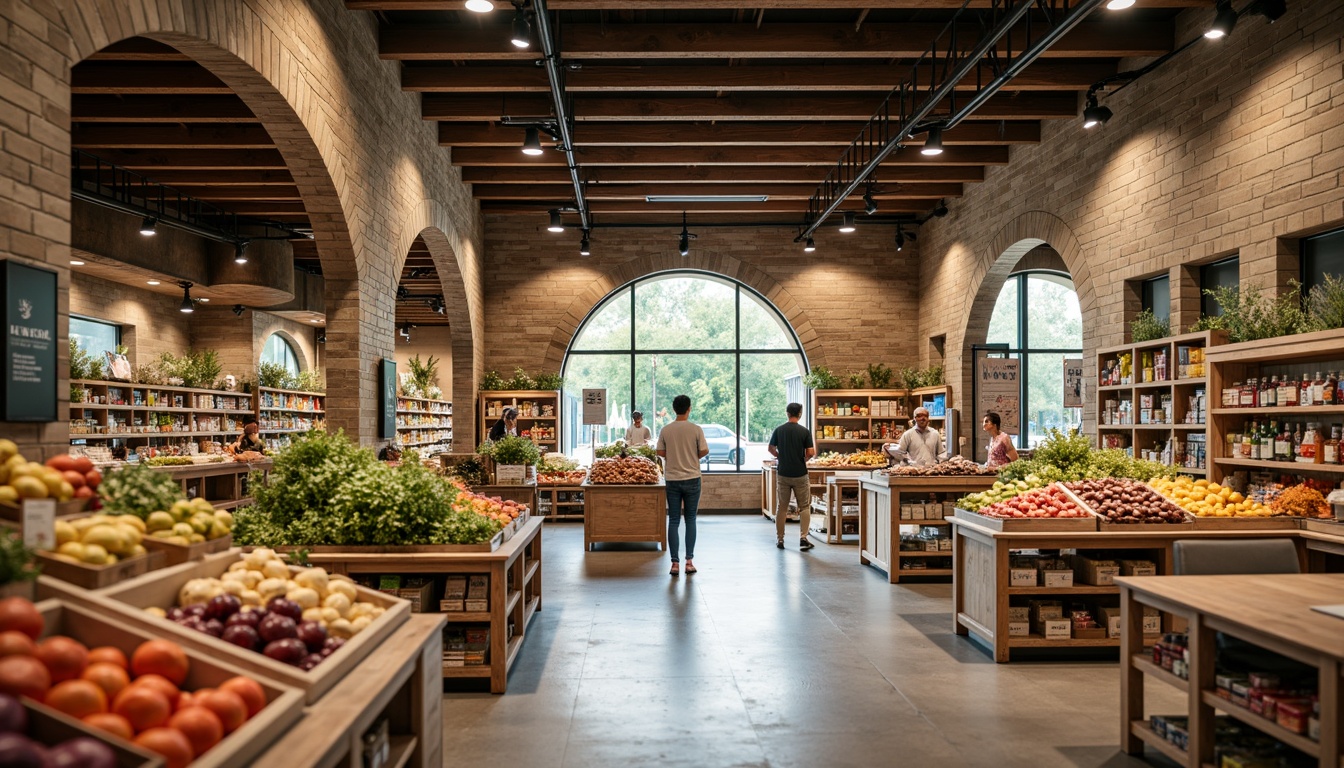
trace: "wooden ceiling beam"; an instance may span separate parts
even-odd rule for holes
[[[751,220],[754,214],[781,213],[795,215],[800,222],[806,212],[808,203],[804,200],[769,201],[761,203],[648,203],[641,201],[594,201],[590,206],[590,212],[595,215],[622,214],[642,215],[651,214],[680,214],[683,210],[689,214],[719,213],[724,214],[734,213],[745,220]],[[480,201],[482,213],[509,212],[523,214],[533,213],[541,215],[558,203],[564,202],[563,198],[555,201],[539,201],[531,203],[519,201]],[[928,212],[938,204],[939,199],[921,200],[894,200],[882,206],[882,214]]]
[[[223,125],[219,124],[172,126],[120,126],[93,124],[75,126],[71,132],[72,146],[82,149],[134,149],[157,148],[194,149],[267,149],[277,146],[261,125]]]
[[[860,94],[815,94],[804,96],[735,93],[719,98],[704,96],[641,98],[587,95],[573,98],[572,114],[581,127],[575,131],[581,135],[583,123],[605,121],[715,121],[768,120],[792,122],[805,121],[867,121],[880,105],[882,99]],[[550,97],[529,94],[515,95],[507,98],[470,94],[427,94],[422,95],[422,118],[428,120],[478,122],[496,121],[502,116],[523,117],[541,117],[551,114]],[[1074,118],[1079,113],[1078,94],[1071,92],[1037,93],[1001,93],[990,98],[972,115],[971,120],[1028,120]]]
[[[151,177],[160,170],[288,170],[280,153],[274,149],[226,150],[145,149],[106,149],[95,153],[99,158],[119,166],[139,171]]]
[[[702,167],[685,165],[669,167],[647,166],[613,167],[599,166],[582,168],[583,177],[592,183],[636,184],[693,183],[731,189],[735,185],[761,183],[789,184],[798,183],[817,185],[824,177],[826,170],[807,166],[724,166]],[[464,167],[462,171],[464,182],[476,184],[560,184],[569,182],[568,172],[562,166],[534,167]],[[975,166],[932,166],[884,166],[879,179],[885,183],[909,182],[916,183],[971,183],[984,181],[984,168]]]
[[[74,66],[71,71],[71,94],[166,94],[233,95],[233,90],[200,65],[194,63],[162,62],[87,62]]]
[[[72,96],[71,113],[73,123],[113,122],[118,123],[259,123],[260,121],[240,98],[233,95],[147,95],[77,94]]]
[[[572,93],[630,92],[841,91],[876,92],[879,99],[910,76],[912,68],[904,64],[869,63],[861,64],[817,64],[801,67],[776,64],[717,65],[607,66],[596,63],[566,74],[566,91]],[[402,72],[402,88],[407,91],[433,93],[550,93],[545,72],[532,65],[475,67],[441,64],[406,65]],[[1094,83],[1117,73],[1116,60],[1079,59],[1064,61],[1036,61],[1012,81],[1011,89],[1022,91],[1086,90]],[[970,76],[959,85],[958,90],[975,90],[976,80]]]
[[[652,11],[693,9],[714,10],[737,10],[743,7],[741,0],[621,0],[549,0],[547,7],[551,11],[611,10],[616,11]],[[376,11],[463,11],[462,0],[346,0],[346,9]],[[886,10],[955,10],[963,5],[965,0],[859,0],[848,2],[828,2],[826,8]],[[818,0],[751,0],[750,7],[760,9],[795,10],[813,10],[822,6]],[[1213,7],[1215,0],[1144,0],[1143,7],[1150,8]],[[990,8],[993,0],[971,0],[970,7],[978,9]]]
[[[219,207],[229,213],[253,217],[269,217],[302,216],[306,218],[306,211],[302,202],[290,201],[235,201]]]
[[[615,147],[583,148],[576,148],[577,163],[587,171],[588,166],[629,166],[640,165],[663,166],[761,166],[782,165],[805,166],[833,166],[839,158],[833,147],[705,147],[701,148]],[[953,147],[934,157],[921,155],[916,148],[895,151],[884,161],[884,165],[945,166],[968,165],[1007,165],[1009,154],[1008,146],[980,146],[976,147]],[[452,151],[452,163],[459,166],[566,167],[566,158],[561,152],[548,152],[539,156],[528,156],[513,148],[487,148],[458,148]]]
[[[208,184],[201,185],[179,185],[174,188],[194,198],[213,202],[226,201],[302,201],[302,196],[296,186],[219,186]]]
[[[767,195],[770,200],[781,201],[809,200],[815,192],[817,184],[792,184],[753,185],[740,188],[726,188],[720,185],[657,184],[641,185],[591,185],[585,188],[585,198],[591,201],[643,201],[647,195],[682,194],[686,195],[737,194]],[[489,185],[479,184],[473,186],[473,196],[480,200],[522,201],[531,200],[566,200],[572,196],[572,188],[561,184],[533,186],[517,185]],[[874,186],[873,197],[877,200],[899,200],[961,197],[963,189],[958,183],[903,184],[883,182]],[[857,200],[863,197],[864,189],[860,188],[851,198]]]
[[[864,127],[862,123],[837,123],[793,124],[778,122],[726,122],[722,123],[661,123],[655,126],[645,123],[589,123],[574,132],[575,146],[740,146],[785,145],[792,146],[848,146]],[[1020,122],[967,122],[945,132],[943,138],[944,145],[1011,144],[1031,144],[1040,142],[1040,126],[1039,122],[1024,121]],[[439,124],[439,141],[441,145],[454,147],[521,146],[523,129],[495,124],[482,125],[445,122]],[[922,133],[908,143],[921,145],[925,138]]]
[[[768,23],[759,28],[743,24],[698,24],[568,24],[564,30],[564,56],[569,61],[600,59],[731,59],[802,58],[835,59],[851,58],[912,59],[920,58],[943,33],[944,23],[898,23],[865,24],[857,31],[847,23]],[[484,60],[534,62],[537,52],[508,45],[506,29],[501,24],[498,35],[469,24],[439,26],[416,24],[380,28],[379,54],[382,59],[412,61],[451,61]],[[1159,56],[1171,50],[1175,38],[1172,22],[1114,22],[1084,21],[1043,54],[1047,58],[1114,58]],[[967,23],[960,39],[977,40],[981,31]],[[1012,38],[1019,41],[1025,36],[1025,23]],[[999,50],[1009,52],[1005,43]]]
[[[219,169],[199,170],[173,170],[155,169],[149,172],[154,182],[175,187],[209,186],[213,187],[232,186],[294,186],[294,179],[287,170],[223,170]],[[110,171],[104,175],[110,179],[111,175]]]

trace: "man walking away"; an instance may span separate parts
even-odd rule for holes
[[[770,439],[768,449],[771,454],[777,458],[776,516],[777,548],[784,549],[785,524],[789,507],[790,493],[795,498],[800,515],[800,550],[805,551],[812,549],[814,545],[808,539],[810,520],[810,485],[806,462],[816,454],[812,436],[809,430],[799,423],[802,412],[802,404],[790,403],[786,409],[788,420],[775,429]]]
[[[672,564],[670,573],[673,577],[679,575],[679,529],[682,516],[686,517],[686,574],[696,573],[693,559],[696,537],[696,516],[701,489],[700,459],[708,455],[709,450],[703,430],[700,426],[689,421],[691,402],[687,395],[677,395],[672,402],[676,419],[661,429],[655,452],[665,460],[666,494],[668,506],[668,541]]]

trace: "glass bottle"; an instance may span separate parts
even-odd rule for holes
[[[1256,380],[1253,378],[1248,378],[1240,389],[1238,406],[1244,408],[1251,408],[1256,406]]]
[[[1341,463],[1340,448],[1341,436],[1341,425],[1337,424],[1331,426],[1331,435],[1324,447],[1324,459],[1323,463],[1337,465]]]
[[[1338,379],[1335,371],[1329,371],[1326,378],[1323,393],[1323,405],[1335,405],[1338,395]]]
[[[1270,461],[1274,461],[1275,441],[1277,434],[1277,427],[1275,423],[1271,421],[1262,425],[1261,453],[1260,460]]]
[[[1286,374],[1280,381],[1280,385],[1277,398],[1279,406],[1297,406],[1297,389],[1295,385]]]
[[[1317,439],[1319,431],[1315,422],[1308,422],[1304,433],[1298,458],[1298,462],[1303,463],[1315,463]]]
[[[1260,455],[1260,450],[1261,442],[1259,425],[1253,421],[1250,426],[1245,443],[1248,447],[1244,457],[1251,459],[1258,459]]]
[[[1312,405],[1317,406],[1324,405],[1324,391],[1326,382],[1320,371],[1316,371],[1312,384]]]
[[[1241,440],[1238,453],[1238,457],[1244,459],[1252,457],[1251,451],[1252,445],[1252,431],[1250,422],[1243,422],[1243,431],[1241,434]]]
[[[1285,421],[1282,425],[1275,439],[1274,450],[1274,460],[1284,462],[1292,460],[1292,439],[1289,424]]]
[[[1276,376],[1272,376],[1267,379],[1262,379],[1262,385],[1260,403],[1261,407],[1274,407],[1277,403],[1277,388],[1278,384]]]
[[[1303,427],[1302,423],[1298,423],[1293,434],[1292,441],[1293,447],[1292,456],[1292,460],[1297,461],[1301,460],[1303,441]]]
[[[1312,396],[1311,392],[1312,386],[1309,374],[1303,373],[1302,380],[1298,388],[1298,405],[1304,407],[1312,405]]]

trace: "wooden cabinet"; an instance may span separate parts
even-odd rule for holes
[[[250,484],[252,480],[251,473],[258,472],[264,480],[272,465],[271,459],[258,462],[237,462],[232,460],[220,463],[210,463],[187,466],[167,466],[156,468],[180,483],[187,498],[206,498],[215,508],[228,510],[252,503]]]
[[[603,485],[585,484],[584,544],[587,552],[595,542],[657,542],[662,550],[667,549],[667,515],[666,490],[661,480],[657,485]]]
[[[519,409],[518,432],[520,436],[529,437],[540,446],[542,453],[561,451],[560,437],[562,432],[562,414],[561,393],[557,390],[520,390],[516,391],[483,391],[479,393],[479,426],[478,443],[487,440],[490,430],[502,414],[504,408],[513,407]]]
[[[537,500],[535,512],[548,520],[581,520],[585,517],[586,490],[581,486],[576,485],[570,486],[536,485]]]
[[[257,415],[261,436],[269,450],[277,450],[289,445],[293,435],[309,431],[325,420],[325,393],[258,387]]]
[[[826,478],[825,488],[821,496],[812,498],[813,513],[811,526],[813,531],[825,533],[828,544],[856,543],[858,533],[860,512],[860,478],[863,473],[839,471]],[[852,537],[846,542],[845,534]]]
[[[955,408],[951,385],[938,385],[928,387],[911,389],[908,394],[909,408],[911,412],[918,407],[926,407],[930,412],[930,425],[943,433],[948,409]]]
[[[254,413],[252,397],[249,393],[105,381],[71,380],[71,401],[69,405],[69,422],[71,443],[113,449],[165,448],[174,447],[187,454],[191,444],[225,443],[234,440],[241,432],[244,420]]]
[[[1134,456],[1181,467],[1183,472],[1198,476],[1206,474],[1209,447],[1208,413],[1214,402],[1211,393],[1208,356],[1217,345],[1225,343],[1227,335],[1220,331],[1206,331],[1102,349],[1097,352],[1097,427],[1099,447],[1125,449]]]
[[[830,451],[845,453],[866,449],[878,450],[883,442],[893,442],[908,424],[910,411],[908,390],[902,389],[834,389],[812,391],[813,435],[818,454]]]
[[[995,482],[994,476],[893,476],[875,472],[859,479],[859,559],[862,564],[876,566],[886,571],[891,583],[913,577],[949,577],[954,574],[950,563],[955,553],[950,550],[902,549],[901,526],[930,527],[947,532],[949,524],[944,518],[954,501],[965,494],[985,490]],[[947,533],[940,533],[939,539],[948,539]]]
[[[440,400],[399,396],[397,400],[396,419],[396,446],[401,449],[415,449],[423,458],[452,451],[453,427],[451,402]]]

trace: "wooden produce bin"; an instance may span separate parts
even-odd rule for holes
[[[540,484],[536,487],[538,506],[531,511],[535,514],[544,516],[548,521],[557,520],[581,520],[584,516],[586,501],[585,489],[580,485],[560,485]],[[547,499],[546,512],[542,515],[542,499]],[[584,499],[579,499],[577,495],[584,495]]]
[[[584,537],[585,551],[591,551],[593,544],[601,542],[657,542],[661,550],[667,549],[667,511],[665,482],[661,477],[657,484],[630,485],[584,484],[586,505],[584,523]]]
[[[510,500],[527,506],[529,511],[536,512],[536,501],[537,487],[534,482],[523,485],[485,485],[474,487],[470,490],[476,493],[490,497],[497,496],[504,500]]]
[[[954,552],[901,552],[900,547],[900,525],[949,526],[943,515],[935,512],[934,519],[901,519],[901,506],[918,496],[921,504],[931,495],[941,497],[940,503],[952,502],[964,495],[989,489],[996,480],[996,476],[894,476],[875,472],[859,479],[859,531],[859,559],[862,564],[877,566],[887,572],[890,583],[897,583],[904,577],[951,577],[953,569],[900,569],[900,560],[932,557],[953,558]]]
[[[262,686],[267,698],[267,706],[191,764],[197,768],[218,768],[253,764],[253,759],[287,731],[302,715],[303,696],[300,691],[278,683],[271,678],[233,664],[210,651],[182,644],[191,663],[183,690],[192,691],[203,688],[215,688],[224,681],[239,675],[251,676]],[[93,605],[80,605],[62,600],[45,600],[37,605],[45,621],[43,637],[65,634],[89,647],[109,645],[119,648],[129,658],[137,647],[145,641],[163,638],[165,634],[147,626],[127,622],[119,612],[110,612]]]
[[[141,540],[147,551],[162,553],[166,559],[165,565],[171,566],[202,559],[207,555],[226,551],[232,548],[232,534],[188,545],[182,545],[155,538],[151,536],[146,536]]]
[[[36,557],[44,577],[55,579],[89,590],[102,589],[162,568],[167,564],[165,553],[152,550],[147,546],[145,555],[128,558],[111,565],[97,566],[81,563],[72,563],[55,557],[44,551],[37,551]]]
[[[59,711],[24,697],[20,702],[27,711],[29,724],[28,735],[40,743],[51,746],[79,737],[90,737],[108,744],[112,749],[115,756],[117,768],[162,768],[165,764],[163,758],[157,754],[113,736],[107,732],[88,725]]]
[[[168,568],[94,592],[74,589],[45,577],[39,578],[39,596],[53,595],[68,601],[115,613],[122,621],[142,627],[200,653],[223,659],[260,678],[266,678],[304,692],[308,703],[314,703],[351,671],[410,616],[409,602],[357,585],[358,600],[383,607],[385,612],[325,661],[309,671],[273,660],[258,652],[246,650],[146,612],[144,608],[154,606],[166,609],[176,605],[178,592],[187,581],[197,578],[218,577],[242,556],[239,549],[207,556],[203,559]]]

